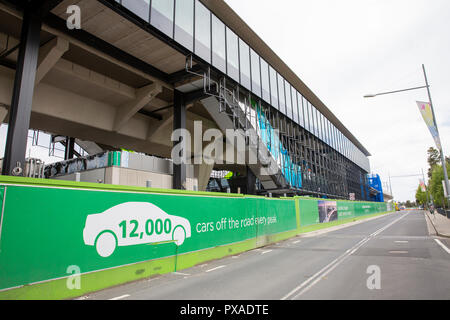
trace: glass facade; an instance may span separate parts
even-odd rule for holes
[[[226,71],[226,53],[225,28],[225,24],[221,21],[214,15],[212,15],[212,34],[214,35],[212,38],[212,65],[221,71],[225,73]]]
[[[302,170],[308,171],[311,178],[317,177],[326,178],[325,172],[330,169],[321,165],[326,162],[325,153],[337,152],[334,161],[338,160],[339,156],[343,156],[365,170],[370,171],[367,156],[310,102],[287,81],[265,60],[198,0],[116,0],[122,5],[142,19],[150,24],[175,41],[224,73],[267,103],[266,109],[272,107],[282,113],[275,112],[271,119],[277,123],[276,127],[290,128],[286,131],[295,134],[300,134],[299,140],[304,144],[301,149],[302,165]],[[332,170],[343,172],[348,165],[341,163]],[[331,178],[335,173],[329,172]],[[325,148],[320,146],[323,141]],[[300,124],[296,127],[293,123]]]
[[[305,127],[304,123],[303,108],[303,98],[301,94],[297,92],[298,110],[298,124],[304,128]]]
[[[251,68],[251,74],[252,92],[257,95],[261,97],[261,81],[260,62],[260,58],[258,54],[250,48]]]
[[[194,49],[196,54],[201,58],[211,64],[211,13],[200,1],[196,0],[195,3],[195,45]],[[160,1],[166,1],[162,0]]]
[[[292,119],[292,106],[291,89],[291,85],[285,79],[284,83],[285,89],[286,108],[286,116],[290,119]]]
[[[311,104],[309,102],[310,110],[310,124],[311,132],[314,136],[318,135],[316,133],[316,112],[315,107]]]
[[[251,90],[250,73],[250,50],[248,45],[243,41],[239,39],[239,49],[240,71],[240,84],[249,90]]]
[[[161,31],[167,35],[171,37],[173,36],[173,28],[174,6],[174,0],[152,0],[152,5],[150,19],[150,23]]]
[[[274,108],[279,109],[278,96],[278,89],[277,74],[275,70],[270,66],[269,65],[270,84],[271,100],[271,104]]]
[[[291,95],[292,99],[293,111],[292,115],[293,117],[293,121],[298,124],[299,123],[298,116],[298,106],[297,91],[293,88],[295,87],[291,87]]]
[[[226,29],[227,53],[227,74],[233,79],[239,83],[239,49],[238,38],[236,34],[227,27]]]
[[[311,132],[310,122],[310,118],[309,101],[308,103],[307,99],[303,98],[304,116],[305,121],[305,125],[304,128],[310,132]]]
[[[149,21],[150,9],[150,0],[122,0],[122,5],[145,21]]]
[[[280,111],[284,114],[286,114],[286,102],[285,95],[284,80],[282,76],[280,76],[277,72],[278,88],[279,106],[279,111]]]
[[[268,103],[270,103],[271,99],[270,90],[269,69],[269,67],[267,63],[264,59],[260,58],[261,77],[262,97],[262,99],[266,101]]]
[[[175,22],[174,39],[185,47],[191,51],[193,51],[194,22],[194,0],[185,0],[181,1],[176,1],[175,6]]]
[[[324,119],[323,114],[319,112],[320,126],[320,139],[323,141],[325,141],[324,128]]]

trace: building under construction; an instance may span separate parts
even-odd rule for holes
[[[369,153],[331,111],[245,22],[223,0],[83,0],[13,1],[1,0],[0,5],[0,119],[9,125],[2,174],[149,187],[271,195],[309,195],[340,199],[369,200],[373,189],[369,187]],[[201,123],[201,133],[214,129],[223,133],[223,153],[246,154],[245,161],[195,161],[212,143],[203,139],[201,146],[187,145],[183,158],[191,161],[175,163],[172,156],[173,147],[185,142],[183,138],[172,141],[172,133],[178,129],[187,129],[193,138],[196,133],[196,123]],[[26,161],[26,148],[30,128],[34,132],[33,143],[39,144],[38,133],[49,133],[50,152],[56,145],[63,148],[64,160],[45,166],[37,161]],[[236,139],[245,142],[245,149],[229,148],[235,144],[224,133],[232,129]],[[246,132],[254,132],[256,137],[250,137]]]

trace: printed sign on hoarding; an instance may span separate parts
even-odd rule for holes
[[[324,223],[338,220],[337,202],[335,201],[327,201],[319,200],[318,203],[319,215],[319,219],[320,223]]]
[[[191,237],[191,227],[189,221],[183,217],[173,216],[168,214],[152,203],[140,202],[127,202],[113,207],[101,213],[88,215],[83,233],[84,243],[89,246],[95,246],[98,254],[102,257],[108,257],[113,254],[117,246],[128,246],[142,244],[174,242],[178,246],[182,245],[185,239]]]

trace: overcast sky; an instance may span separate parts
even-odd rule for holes
[[[379,174],[383,182],[387,182],[389,174],[393,177],[406,175],[421,174],[421,170],[427,171],[427,150],[434,142],[419,112],[416,101],[429,101],[425,89],[370,99],[362,99],[365,94],[389,91],[425,85],[421,65],[425,64],[431,86],[431,92],[443,146],[445,154],[450,155],[450,0],[276,0],[225,0],[327,106],[371,153],[370,159],[372,171]],[[390,179],[396,201],[414,200],[420,177]]]

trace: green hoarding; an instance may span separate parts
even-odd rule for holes
[[[234,250],[247,250],[298,234],[302,227],[320,224],[319,205],[334,217],[337,209],[338,220],[386,211],[386,204],[329,200],[299,197],[278,199],[237,195],[153,189],[6,177],[0,177],[0,199],[2,207],[0,230],[0,295],[15,290],[5,290],[68,277],[72,266],[79,268],[79,272],[90,279],[92,272],[106,270],[129,270],[131,266],[141,262],[161,261],[158,266],[151,267],[145,274],[163,273],[177,270],[177,265],[187,267],[206,260],[230,254]],[[88,288],[98,290],[110,285],[143,277],[138,268],[117,281],[96,277],[97,283]],[[64,284],[59,286],[54,295],[67,297],[77,295],[66,290]]]
[[[6,194],[4,206],[0,247],[0,290],[34,282],[67,276],[67,268],[72,265],[79,266],[82,273],[105,269],[204,249],[242,241],[260,236],[279,233],[297,228],[295,206],[294,201],[262,198],[198,196],[103,191],[25,186],[5,186]]]
[[[308,226],[321,223],[358,217],[387,211],[387,205],[385,203],[350,201],[344,201],[324,199],[299,198],[300,215],[301,225],[304,226]],[[335,211],[337,211],[337,220],[336,217]],[[328,212],[329,217],[326,217]]]

